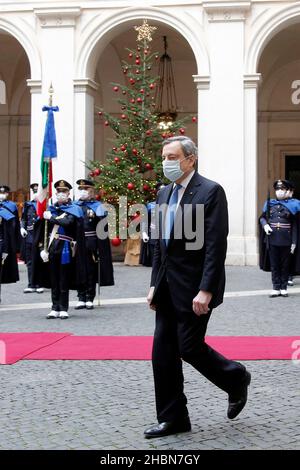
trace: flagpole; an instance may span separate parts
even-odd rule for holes
[[[48,251],[48,245],[47,241],[48,237],[48,220],[45,220],[44,239],[44,249],[47,253]],[[49,89],[49,104],[48,102],[49,107],[52,107],[53,103],[53,97],[54,91],[53,86],[51,81]],[[50,163],[49,161],[48,170],[48,177],[47,179],[49,183],[47,188],[46,199],[46,208],[47,208],[49,200],[49,184],[51,184],[50,179]]]

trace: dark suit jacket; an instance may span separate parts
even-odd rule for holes
[[[182,239],[174,239],[174,229],[167,247],[163,239],[162,230],[164,222],[164,216],[160,214],[158,223],[159,229],[159,238],[155,244],[151,283],[154,288],[153,305],[158,304],[163,295],[162,280],[167,279],[173,303],[181,310],[192,310],[192,300],[201,289],[212,293],[212,298],[209,307],[213,308],[222,303],[225,285],[225,270],[224,266],[227,247],[228,221],[227,202],[225,192],[219,184],[204,177],[195,172],[186,189],[180,202],[182,214],[176,213],[174,227],[181,222],[184,228],[184,215],[186,211],[192,210],[193,227],[195,227],[196,204],[204,204],[204,243],[202,248],[187,250],[185,245],[193,240],[185,239],[184,230]],[[160,190],[157,200],[157,208],[168,203],[173,187],[173,183]],[[184,207],[187,203],[192,206]]]

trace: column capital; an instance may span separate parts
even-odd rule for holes
[[[77,93],[86,93],[93,94],[93,92],[98,90],[99,86],[99,84],[91,79],[87,78],[83,78],[79,79],[75,79],[73,80],[74,88],[74,92]]]
[[[260,73],[256,73],[254,74],[245,74],[244,77],[244,88],[255,88],[257,89],[261,81],[261,75]]]
[[[31,94],[36,93],[41,93],[42,91],[42,82],[41,80],[27,79],[26,82],[27,82],[27,86],[30,87],[30,92]]]
[[[208,22],[230,22],[245,21],[247,14],[251,8],[251,1],[230,2],[216,1],[210,1],[212,2],[205,1],[203,5],[204,10],[208,16]]]
[[[81,7],[69,7],[71,8],[65,7],[67,8],[44,8],[34,9],[34,13],[40,21],[41,28],[73,27],[74,27],[76,22],[76,18],[81,14]]]
[[[196,84],[198,90],[205,89],[209,89],[210,85],[210,76],[208,75],[203,76],[201,75],[193,75],[193,79]]]

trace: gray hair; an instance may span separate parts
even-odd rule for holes
[[[198,154],[198,150],[196,145],[195,144],[192,140],[192,139],[186,136],[174,136],[164,140],[162,143],[162,147],[173,142],[179,142],[182,148],[185,157],[187,157],[191,155],[193,155],[197,158]]]

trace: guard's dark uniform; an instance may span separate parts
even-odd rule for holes
[[[268,270],[268,260],[271,266],[273,289],[276,291],[286,290],[288,282],[289,275],[290,253],[292,244],[297,245],[298,238],[297,207],[292,204],[290,200],[278,200],[272,199],[265,203],[263,212],[260,218],[260,223],[263,228],[267,223],[271,227],[272,231],[269,235],[263,234],[263,243],[261,244],[260,263],[260,267],[265,270]],[[274,189],[275,187],[278,182],[274,182]]]
[[[155,232],[155,202],[151,202],[147,204],[148,222],[147,224],[141,223],[141,229],[142,233],[145,232],[148,234],[149,238],[148,243],[141,240],[140,263],[145,266],[151,267],[152,265],[154,252],[154,248],[156,240],[153,235]]]
[[[40,286],[34,284],[32,277],[32,268],[33,246],[33,240],[34,226],[38,218],[37,211],[36,213],[37,202],[33,200],[31,201],[25,201],[20,222],[21,229],[23,228],[27,233],[26,237],[21,241],[23,241],[21,250],[21,254],[22,258],[26,264],[27,268],[28,280],[28,288],[39,288]],[[35,192],[37,191],[38,185],[34,183],[29,186]]]
[[[75,251],[77,251],[77,245],[82,245],[82,212],[79,207],[74,205],[70,199],[62,205],[57,203],[47,209],[52,215],[48,222],[48,232],[49,262],[41,263],[35,250],[34,257],[33,281],[47,287],[51,287],[52,305],[52,312],[67,312],[69,305],[69,289],[77,289],[83,281],[83,275],[82,270],[78,269],[77,260],[80,261],[80,257],[75,256]],[[38,248],[38,252],[44,251],[44,234],[45,220],[36,223],[35,229],[34,246]],[[64,180],[60,180],[54,184],[54,188],[72,189],[71,185]],[[51,314],[46,318],[54,318]]]
[[[9,211],[3,207],[0,206],[0,284],[14,283],[18,281],[19,279],[18,267],[16,255],[16,247],[14,233],[15,235],[15,216]],[[3,262],[2,258],[3,253],[8,255]]]
[[[18,209],[15,203],[9,200],[3,200],[5,201],[0,201],[0,208],[4,208],[10,212],[11,212],[14,217],[13,222],[12,220],[13,228],[13,234],[15,241],[15,247],[17,254],[20,250],[21,241],[20,230],[20,225],[19,220]],[[0,193],[7,193],[11,192],[9,187],[5,185],[1,185],[0,188]]]
[[[84,265],[80,267],[85,273],[85,283],[78,291],[78,298],[80,302],[92,304],[96,294],[96,284],[100,281],[100,286],[110,286],[114,285],[114,279],[112,259],[110,242],[108,236],[108,225],[105,221],[107,213],[104,209],[102,203],[93,199],[83,200],[79,200],[74,203],[83,211],[83,220],[84,242],[82,247],[81,259],[84,259]],[[81,179],[76,182],[80,187],[93,187],[94,183],[91,180]],[[105,239],[98,238],[96,231],[98,223],[102,221],[103,227],[103,231],[106,235]]]

